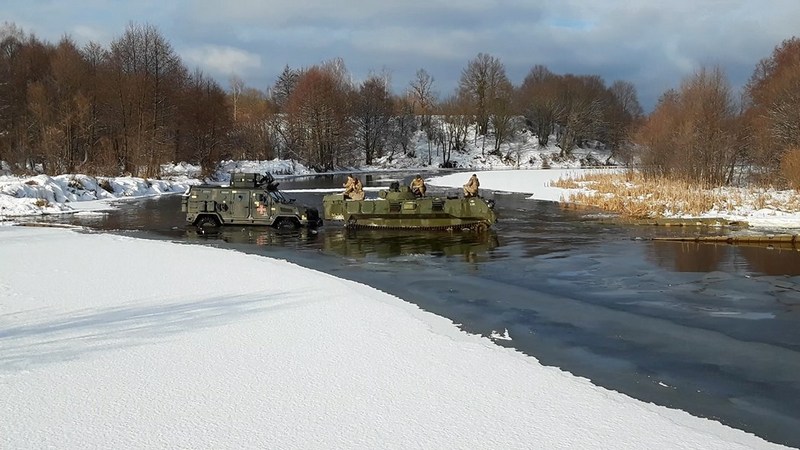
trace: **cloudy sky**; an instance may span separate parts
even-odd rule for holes
[[[556,73],[599,75],[609,84],[618,79],[634,83],[644,108],[649,111],[661,93],[680,84],[680,80],[702,66],[720,65],[737,91],[747,81],[756,64],[784,40],[800,34],[800,0],[673,0],[669,2],[650,2],[643,0],[460,0],[349,1],[305,0],[136,0],[3,0],[0,4],[0,21],[10,22],[44,40],[56,43],[65,33],[81,44],[91,40],[106,46],[131,23],[155,25],[191,69],[198,67],[228,88],[231,73],[241,77],[251,87],[267,89],[286,65],[297,69],[341,57],[357,82],[372,73],[390,73],[395,93],[406,89],[420,67],[434,77],[434,87],[442,97],[452,94],[464,68],[480,51],[501,59],[512,82],[518,86],[534,65],[544,65]]]

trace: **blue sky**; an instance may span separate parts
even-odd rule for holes
[[[544,65],[558,74],[601,75],[608,85],[619,79],[633,83],[647,112],[666,89],[678,87],[682,79],[703,66],[721,66],[737,93],[753,72],[755,65],[785,39],[800,35],[800,0],[674,0],[667,2],[624,0],[524,0],[406,0],[402,1],[250,0],[137,0],[5,0],[0,3],[0,21],[13,23],[27,32],[55,44],[65,33],[81,44],[93,41],[106,47],[131,23],[156,25],[190,70],[198,67],[228,89],[230,76],[236,74],[251,87],[266,90],[285,66],[302,69],[340,56],[357,82],[372,73],[390,72],[395,93],[405,90],[421,67],[434,77],[434,88],[442,98],[453,93],[463,68],[481,51],[503,61],[510,80],[518,86],[534,65]]]

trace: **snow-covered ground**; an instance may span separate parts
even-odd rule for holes
[[[52,228],[0,226],[0,448],[634,448],[750,449],[779,447],[742,431],[677,410],[645,403],[603,388],[476,335],[466,334],[450,321],[370,287],[273,259],[226,250]]]

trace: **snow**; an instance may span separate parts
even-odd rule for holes
[[[490,338],[465,333],[450,321],[373,288],[274,259],[227,250],[48,227],[0,226],[0,427],[0,448],[679,448],[716,449],[780,448],[755,436],[685,412],[638,401],[552,367],[542,366],[536,359],[494,344]]]

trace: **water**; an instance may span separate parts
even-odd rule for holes
[[[487,234],[466,233],[348,230],[331,222],[318,231],[278,232],[269,228],[233,227],[204,235],[183,225],[179,196],[122,203],[120,211],[98,216],[63,217],[58,219],[103,231],[228,248],[289,260],[302,265],[373,286],[451,320],[467,332],[487,335],[508,331],[511,341],[496,341],[608,388],[651,402],[688,411],[756,434],[774,442],[800,447],[800,340],[800,251],[785,249],[655,241],[649,237],[715,234],[724,230],[622,226],[550,203],[527,200],[520,194],[493,193],[501,221]],[[341,187],[342,175],[284,180],[280,186],[300,203],[321,207],[321,193],[302,190]],[[393,180],[408,181],[413,174],[398,173],[369,176],[365,186],[387,186]]]

